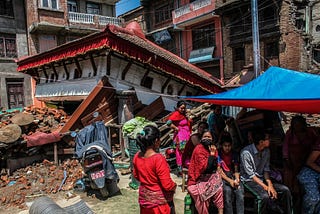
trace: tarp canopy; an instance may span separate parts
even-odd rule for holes
[[[255,79],[244,85],[235,89],[220,93],[201,96],[189,96],[183,97],[184,99],[228,106],[234,106],[254,108],[268,110],[304,113],[320,113],[320,76],[318,75],[295,71],[274,66],[271,67],[261,75]]]

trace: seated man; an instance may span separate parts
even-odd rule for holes
[[[257,205],[257,213],[261,214],[266,213],[270,213],[266,208],[272,208],[281,213],[292,214],[292,200],[290,190],[285,185],[273,183],[272,182],[269,175],[270,169],[270,151],[268,147],[270,143],[268,134],[262,130],[256,130],[251,132],[252,134],[252,144],[248,145],[241,150],[240,161],[241,161],[240,168],[241,181],[246,189],[246,190],[251,192],[256,197]],[[284,207],[281,209],[274,203],[278,198],[283,203]]]

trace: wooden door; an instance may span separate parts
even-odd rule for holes
[[[8,101],[8,105],[9,109],[15,108],[24,107],[24,98],[23,83],[21,83],[7,82],[7,87]]]

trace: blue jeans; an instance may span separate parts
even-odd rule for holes
[[[229,214],[233,214],[233,199],[235,196],[236,208],[236,213],[239,214],[244,214],[244,189],[242,183],[240,183],[240,185],[239,189],[232,188],[225,180],[223,186],[224,202],[224,213]]]
[[[320,189],[319,191],[320,183],[320,173],[317,172],[307,167],[303,167],[297,177],[301,185],[303,186],[305,193],[303,197],[303,213],[308,214],[319,213],[320,211],[319,209],[320,205]]]

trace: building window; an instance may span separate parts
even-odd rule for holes
[[[76,0],[68,0],[67,4],[68,8],[68,11],[71,12],[77,12],[78,11],[77,7],[77,3]]]
[[[320,48],[314,48],[313,52],[313,56],[314,60],[318,63],[320,63]]]
[[[193,50],[195,50],[210,47],[215,46],[215,35],[214,24],[210,24],[210,25],[203,26],[198,28],[193,28],[192,31],[192,40]]]
[[[58,1],[56,0],[42,0],[42,7],[47,8],[53,9],[57,10],[58,8]]]
[[[13,8],[12,0],[1,0],[0,3],[0,15],[8,16],[13,17],[14,17]]]
[[[243,47],[237,47],[233,49],[233,72],[237,72],[236,73],[240,72],[245,64],[245,48]]]
[[[172,14],[173,6],[170,4],[168,3],[165,5],[160,6],[155,9],[155,24],[158,24],[172,19]]]
[[[100,5],[96,3],[91,2],[87,2],[86,7],[86,12],[89,14],[95,14],[99,15],[100,13]]]
[[[39,37],[40,53],[48,50],[53,48],[57,46],[57,40],[55,35],[40,35]]]
[[[276,13],[278,12],[277,9],[271,6],[266,8],[262,11],[262,26],[266,26],[275,25],[277,22],[277,17]]]
[[[0,35],[0,57],[9,58],[16,58],[17,56],[17,54],[16,39],[14,35]]]
[[[172,85],[168,85],[167,90],[167,94],[169,95],[173,95],[173,89]]]
[[[279,56],[279,49],[278,42],[274,41],[272,42],[266,43],[265,46],[265,58],[270,59],[270,58],[274,58]]]
[[[143,86],[147,88],[152,89],[153,82],[153,78],[152,77],[148,77],[148,75],[143,82],[142,81],[141,86]]]

